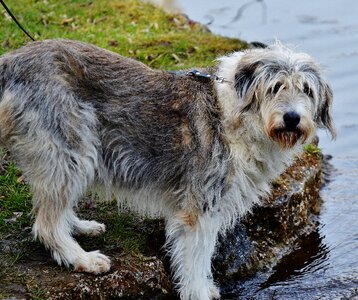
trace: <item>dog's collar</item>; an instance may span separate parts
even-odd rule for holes
[[[219,82],[220,83],[229,82],[231,81],[229,81],[223,77],[220,77],[216,75],[207,73],[204,73],[194,69],[195,70],[187,71],[170,71],[169,73],[176,75],[183,76],[190,76],[203,79],[212,79]]]

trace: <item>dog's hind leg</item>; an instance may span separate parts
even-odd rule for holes
[[[110,261],[108,258],[97,251],[89,252],[84,251],[71,235],[72,230],[84,225],[84,221],[80,221],[74,214],[72,207],[85,190],[87,180],[84,165],[80,158],[76,158],[76,166],[71,166],[72,160],[57,154],[56,157],[50,164],[47,160],[46,166],[42,165],[39,166],[43,173],[40,178],[38,174],[30,179],[30,184],[32,188],[34,205],[34,211],[36,218],[33,228],[34,235],[50,249],[55,260],[60,264],[73,265],[75,270],[88,272],[96,274],[108,271],[110,267]],[[105,229],[99,224],[100,230]],[[37,171],[32,168],[31,172]],[[93,229],[94,223],[91,223]]]
[[[39,164],[37,168],[32,167],[30,173],[38,173],[34,176],[29,176],[31,188],[33,193],[34,211],[36,218],[33,228],[34,235],[50,249],[56,261],[60,264],[73,265],[75,270],[88,272],[97,274],[108,271],[110,267],[110,262],[108,258],[97,251],[89,252],[84,251],[71,235],[72,230],[84,225],[84,221],[80,221],[74,214],[72,207],[85,190],[88,177],[93,177],[87,173],[92,171],[81,158],[77,156],[75,165],[72,159],[63,153],[51,153],[51,159]],[[103,227],[99,226],[102,231]],[[41,176],[38,172],[42,172]]]
[[[211,215],[211,213],[197,214],[194,212],[181,212],[170,218],[169,217],[166,226],[167,242],[167,246],[171,259],[171,265],[174,279],[176,283],[182,300],[208,300],[220,298],[219,290],[213,281],[211,269],[211,259],[214,252],[215,246],[220,225],[219,219]]]
[[[58,264],[73,265],[76,270],[98,274],[110,270],[110,260],[104,255],[96,251],[88,252],[84,251],[72,236],[72,231],[77,228],[83,228],[84,223],[78,220],[73,211],[73,207],[89,186],[94,180],[98,162],[98,141],[96,137],[95,119],[93,109],[76,101],[65,91],[61,90],[59,95],[52,94],[52,100],[47,102],[46,98],[30,98],[39,100],[36,106],[32,107],[33,103],[26,101],[26,95],[22,94],[12,98],[11,105],[13,127],[17,135],[13,134],[11,138],[10,149],[30,185],[33,196],[33,212],[36,217],[33,227],[34,236],[40,240],[51,252]],[[27,104],[26,108],[19,103],[18,99]]]

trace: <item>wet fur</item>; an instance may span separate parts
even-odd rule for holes
[[[167,248],[171,258],[173,277],[181,299],[200,300],[219,298],[219,290],[212,279],[211,262],[218,232],[223,232],[233,224],[237,218],[247,213],[270,189],[270,184],[302,149],[302,144],[311,141],[317,127],[327,128],[334,137],[335,133],[331,117],[332,92],[322,76],[320,68],[308,55],[294,52],[278,43],[266,48],[252,49],[220,58],[214,72],[228,81],[222,83],[193,77],[176,75],[165,71],[152,69],[139,62],[87,44],[69,40],[49,40],[32,43],[0,58],[0,140],[12,153],[30,184],[33,195],[33,212],[36,216],[33,232],[50,250],[59,264],[72,265],[75,270],[98,274],[110,270],[110,259],[97,251],[85,252],[71,235],[75,233],[94,235],[105,232],[105,226],[96,222],[78,219],[72,209],[85,191],[93,186],[103,186],[110,197],[114,195],[120,203],[144,214],[163,215],[166,220]],[[302,120],[296,131],[287,131],[281,117],[287,110],[297,110]],[[274,89],[278,81],[281,85],[279,89]]]

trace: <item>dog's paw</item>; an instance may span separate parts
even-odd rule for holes
[[[109,258],[98,251],[95,251],[91,252],[86,252],[85,256],[78,259],[76,261],[74,264],[74,270],[77,272],[84,272],[96,274],[104,273],[109,271],[111,266],[111,263]]]
[[[210,288],[210,293],[211,299],[220,299],[221,297],[220,295],[220,291],[218,287],[216,287],[213,283],[212,286]]]
[[[210,281],[205,281],[207,282],[201,283],[191,284],[181,288],[180,289],[179,291],[181,299],[190,300],[209,300],[220,299],[220,293],[219,289],[215,286],[214,282]]]
[[[104,224],[103,223],[99,223],[95,221],[81,220],[76,224],[75,228],[75,232],[76,234],[92,236],[96,236],[101,234],[105,232],[106,230],[106,228]]]

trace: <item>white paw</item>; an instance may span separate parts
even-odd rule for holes
[[[106,230],[106,228],[104,224],[103,223],[99,223],[95,221],[81,220],[77,222],[77,223],[75,226],[75,232],[78,234],[86,235],[91,236],[96,236],[101,234],[105,232]]]
[[[213,283],[210,288],[211,299],[218,299],[222,298],[220,296],[220,291],[218,287],[216,287],[214,283]]]
[[[190,285],[180,288],[179,293],[180,291],[180,298],[184,300],[209,300],[220,299],[220,292],[218,288],[217,288],[212,280],[208,280],[210,281],[205,281],[193,283]]]
[[[104,273],[109,271],[111,266],[110,259],[106,256],[102,254],[98,251],[94,251],[90,252],[87,252],[81,257],[76,260],[74,264],[74,270],[78,272],[84,272],[96,274]]]
[[[179,292],[180,296],[180,299],[185,300],[209,300],[220,299],[220,292],[218,288],[213,284],[208,285],[210,286],[198,284],[193,284],[190,286],[188,286],[180,288]]]

